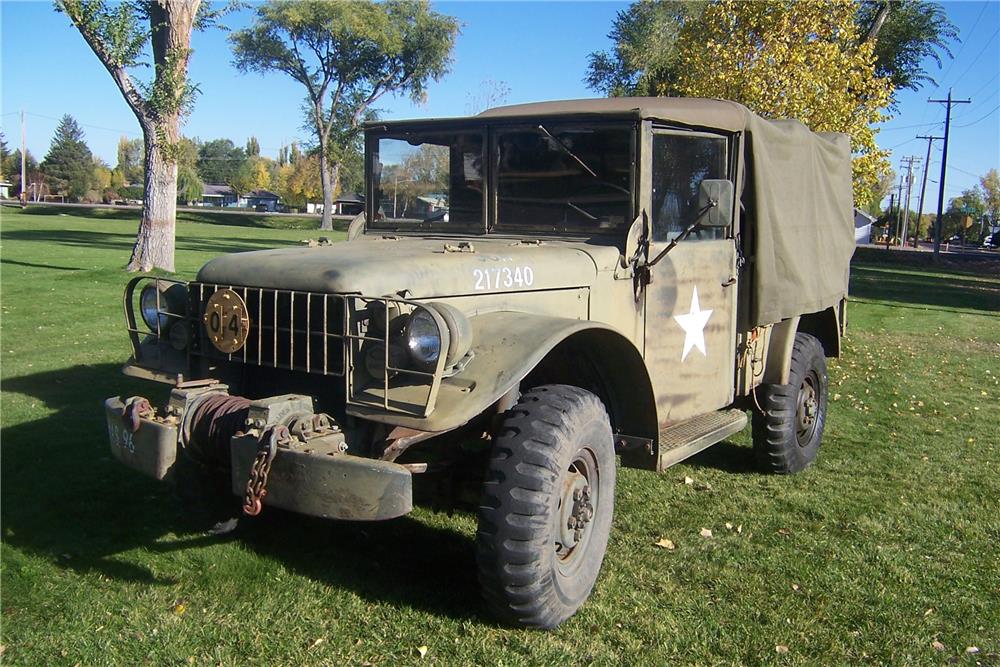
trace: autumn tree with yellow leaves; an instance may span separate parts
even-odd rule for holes
[[[878,75],[875,36],[886,17],[875,12],[867,24],[859,19],[864,5],[850,0],[818,0],[809,2],[713,0],[709,2],[668,3],[640,1],[621,13],[610,36],[616,43],[614,51],[593,53],[586,81],[592,87],[612,95],[633,94],[714,97],[738,101],[763,117],[799,119],[815,131],[835,131],[850,134],[854,156],[854,192],[857,205],[864,206],[876,195],[880,179],[890,170],[886,151],[879,150],[875,141],[878,123],[886,119],[893,95],[892,75]]]

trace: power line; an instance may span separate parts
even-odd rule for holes
[[[978,61],[980,57],[984,54],[987,49],[1000,32],[1000,28],[999,27],[987,41],[980,52],[965,71],[958,78],[957,82],[960,82]]]
[[[989,3],[984,2],[981,10],[967,36],[966,40],[962,41],[958,53],[953,57],[949,63],[949,65],[941,79],[942,84],[947,78],[947,77],[958,58],[962,53],[966,45],[969,41],[978,26],[981,19]],[[941,84],[937,84],[932,92],[932,93],[939,89]]]
[[[956,128],[964,128],[973,126],[984,120],[1000,109],[1000,105],[998,105],[989,112],[980,118],[975,121],[971,123],[961,125],[957,125]]]
[[[939,125],[944,121],[936,121],[932,122],[915,124],[913,125],[901,126],[890,128],[881,128],[880,131],[883,132],[889,132],[907,129],[910,129],[932,125]]]

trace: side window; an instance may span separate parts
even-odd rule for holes
[[[652,215],[653,237],[655,241],[668,241],[674,238],[696,219],[698,211],[698,193],[701,180],[727,178],[727,142],[725,138],[694,135],[664,134],[653,134],[652,173]],[[688,240],[725,238],[725,229],[707,230],[703,229],[689,235]]]

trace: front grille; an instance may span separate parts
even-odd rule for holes
[[[189,283],[189,294],[193,311],[196,315],[194,326],[197,332],[193,352],[209,358],[241,362],[246,364],[326,375],[344,376],[347,338],[346,301],[345,295],[286,290],[280,290],[207,283]],[[249,330],[246,342],[240,350],[229,354],[219,351],[209,339],[203,321],[207,301],[218,289],[230,288],[241,296],[247,307],[249,318]]]

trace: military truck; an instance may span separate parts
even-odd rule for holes
[[[478,511],[477,562],[485,602],[501,619],[516,625],[552,629],[575,613],[595,586],[610,534],[618,464],[659,473],[752,424],[754,450],[765,471],[797,473],[816,460],[829,402],[826,358],[840,355],[853,236],[850,144],[845,135],[815,134],[795,120],[766,121],[734,102],[702,99],[620,98],[506,106],[463,118],[371,123],[365,127],[366,210],[351,223],[347,240],[224,255],[205,264],[192,282],[138,276],[127,285],[123,305],[133,355],[123,372],[171,385],[166,405],[155,408],[145,397],[110,398],[105,403],[112,453],[125,464],[185,489],[197,478],[242,498],[245,515],[270,507],[331,519],[370,521],[404,516],[417,504]]]

